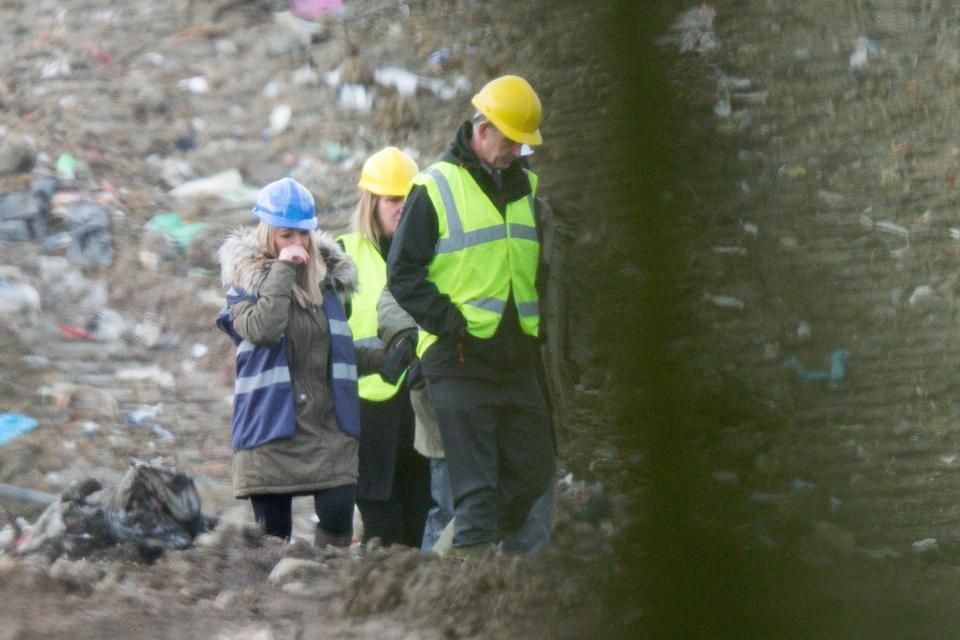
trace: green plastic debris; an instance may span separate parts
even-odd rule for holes
[[[60,179],[71,181],[76,179],[76,171],[77,161],[70,153],[62,153],[57,159],[55,167],[57,175]]]
[[[164,236],[174,243],[179,249],[184,250],[189,246],[193,239],[207,227],[207,223],[184,223],[176,212],[163,212],[152,217],[144,226],[147,231],[158,233]]]

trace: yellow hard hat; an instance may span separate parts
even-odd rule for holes
[[[386,196],[406,196],[412,178],[418,173],[419,169],[415,161],[409,156],[396,147],[389,146],[370,156],[363,165],[358,186],[363,189],[377,195]]]
[[[537,95],[529,83],[523,78],[513,75],[506,75],[488,82],[472,99],[472,104],[507,137],[515,142],[537,145],[542,143],[542,138],[538,129],[541,117],[541,104]]]

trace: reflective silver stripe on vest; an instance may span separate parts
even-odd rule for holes
[[[357,381],[357,370],[356,366],[343,363],[333,363],[332,368],[332,376],[336,379]]]
[[[279,366],[256,375],[252,376],[237,378],[235,386],[235,394],[242,394],[247,393],[279,383],[290,381],[290,374],[287,366]]]
[[[348,322],[334,319],[330,319],[328,322],[331,334],[343,336],[352,337],[352,334]]]
[[[237,346],[236,355],[238,356],[242,353],[251,351],[255,348],[254,344],[246,340],[242,340],[240,344]]]
[[[454,248],[444,248],[445,244],[457,245],[462,243],[463,232],[457,207],[449,183],[444,175],[438,169],[430,168],[424,172],[433,178],[436,184],[444,206],[447,223],[448,238],[443,238],[438,242],[437,253],[446,253],[457,250]]]
[[[510,223],[510,237],[516,239],[522,239],[534,241],[538,241],[537,231],[535,227],[516,223]]]
[[[537,301],[527,302],[517,304],[519,314],[524,317],[535,316],[539,316],[539,306]]]
[[[466,304],[475,307],[499,314],[502,314],[505,308],[506,301],[491,297],[486,297],[484,298],[478,298],[466,302]]]
[[[487,227],[464,233],[457,237],[442,238],[438,243],[436,251],[438,255],[444,253],[451,253],[471,247],[486,243],[498,241],[506,238],[506,233],[503,226],[498,225],[493,227]]]
[[[375,337],[370,337],[354,340],[354,345],[358,347],[364,347],[379,348],[383,346],[382,342],[379,338]]]

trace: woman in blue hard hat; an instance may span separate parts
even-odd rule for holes
[[[256,519],[268,535],[289,539],[292,529],[291,504],[293,496],[312,495],[319,520],[315,538],[318,545],[348,546],[351,540],[360,427],[357,387],[357,368],[376,370],[384,359],[381,351],[356,352],[343,307],[356,288],[356,270],[352,261],[330,237],[318,231],[313,199],[307,188],[286,177],[262,188],[252,213],[261,221],[256,228],[233,232],[219,249],[222,282],[229,287],[226,303],[217,320],[217,326],[228,334],[236,345],[237,374],[232,425],[234,497],[250,499]]]
[[[364,541],[379,537],[384,546],[399,543],[416,548],[420,545],[427,514],[432,504],[429,485],[429,461],[414,450],[414,416],[406,379],[393,377],[384,372],[389,381],[377,373],[361,377],[359,383],[361,430],[357,500],[364,526]],[[402,210],[405,195],[418,168],[414,160],[395,147],[387,147],[370,156],[363,166],[359,183],[360,201],[353,217],[351,233],[341,236],[339,240],[358,267],[359,288],[351,303],[349,322],[356,345],[379,347],[376,303],[386,284],[386,256]],[[414,330],[393,341],[388,361],[400,361],[395,373],[398,377],[413,356],[417,336]]]

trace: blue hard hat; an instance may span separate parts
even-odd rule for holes
[[[312,230],[317,227],[314,200],[309,191],[301,184],[290,178],[282,178],[263,187],[258,195],[257,201],[252,210],[254,216],[275,227],[305,230]]]

